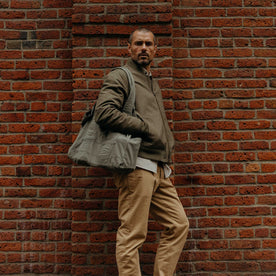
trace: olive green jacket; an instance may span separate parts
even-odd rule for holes
[[[171,157],[174,145],[174,139],[168,124],[163,104],[162,94],[157,81],[146,75],[143,68],[133,61],[129,59],[126,65],[133,75],[135,81],[136,97],[135,108],[137,117],[131,116],[121,111],[128,96],[129,90],[127,75],[123,70],[113,70],[106,76],[96,104],[95,113],[95,120],[103,129],[107,129],[142,138],[142,142],[138,156],[155,161],[160,161],[166,163],[171,163]]]

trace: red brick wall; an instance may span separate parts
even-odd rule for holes
[[[72,92],[71,61],[71,23],[72,5],[71,1],[40,0],[12,0],[8,1],[0,0],[0,7],[0,118],[0,249],[0,275],[43,274],[55,274],[70,275],[71,265],[71,175],[71,164],[67,157],[68,144],[71,143],[71,102],[73,98]]]
[[[157,35],[159,48],[152,73],[160,80],[168,117],[176,138],[176,147],[173,179],[191,224],[189,238],[177,268],[177,275],[272,275],[276,273],[275,238],[276,143],[275,36],[275,4],[273,0],[148,0],[144,1],[98,0],[0,0],[0,197],[0,275],[38,274],[59,275],[117,275],[114,252],[117,226],[117,192],[114,188],[111,175],[105,170],[72,165],[66,154],[72,139],[79,130],[82,115],[96,99],[104,76],[112,68],[123,64],[128,57],[126,46],[129,32],[139,25],[151,28]],[[161,229],[156,223],[150,221],[148,238],[141,250],[142,275],[151,275],[155,252]]]

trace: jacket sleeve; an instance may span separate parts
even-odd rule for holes
[[[117,69],[110,72],[105,79],[96,104],[94,116],[95,116],[95,121],[104,129],[120,132],[125,134],[129,134],[136,137],[147,137],[148,133],[148,127],[141,119],[137,117],[131,116],[123,112],[123,106],[128,96],[129,92],[129,86],[127,77],[126,73],[122,70]]]

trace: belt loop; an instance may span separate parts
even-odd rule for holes
[[[158,167],[160,172],[159,175],[160,179],[166,178],[165,177],[163,162],[159,161],[158,162]]]

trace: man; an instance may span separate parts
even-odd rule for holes
[[[119,190],[118,213],[121,224],[117,232],[116,259],[120,276],[137,276],[141,275],[139,263],[139,254],[138,250],[146,239],[149,214],[164,227],[156,255],[154,267],[154,276],[172,276],[186,240],[189,224],[181,203],[174,187],[169,179],[170,169],[168,165],[171,161],[174,140],[168,124],[163,105],[161,92],[156,80],[153,80],[150,70],[151,64],[157,49],[155,38],[152,32],[143,28],[134,31],[130,36],[128,48],[131,57],[126,65],[133,75],[135,81],[136,95],[135,109],[138,117],[130,116],[121,111],[129,92],[127,76],[123,70],[114,70],[106,77],[96,105],[95,118],[101,127],[143,138],[137,161],[136,169],[132,172],[127,174],[119,173],[115,174],[115,183]]]

